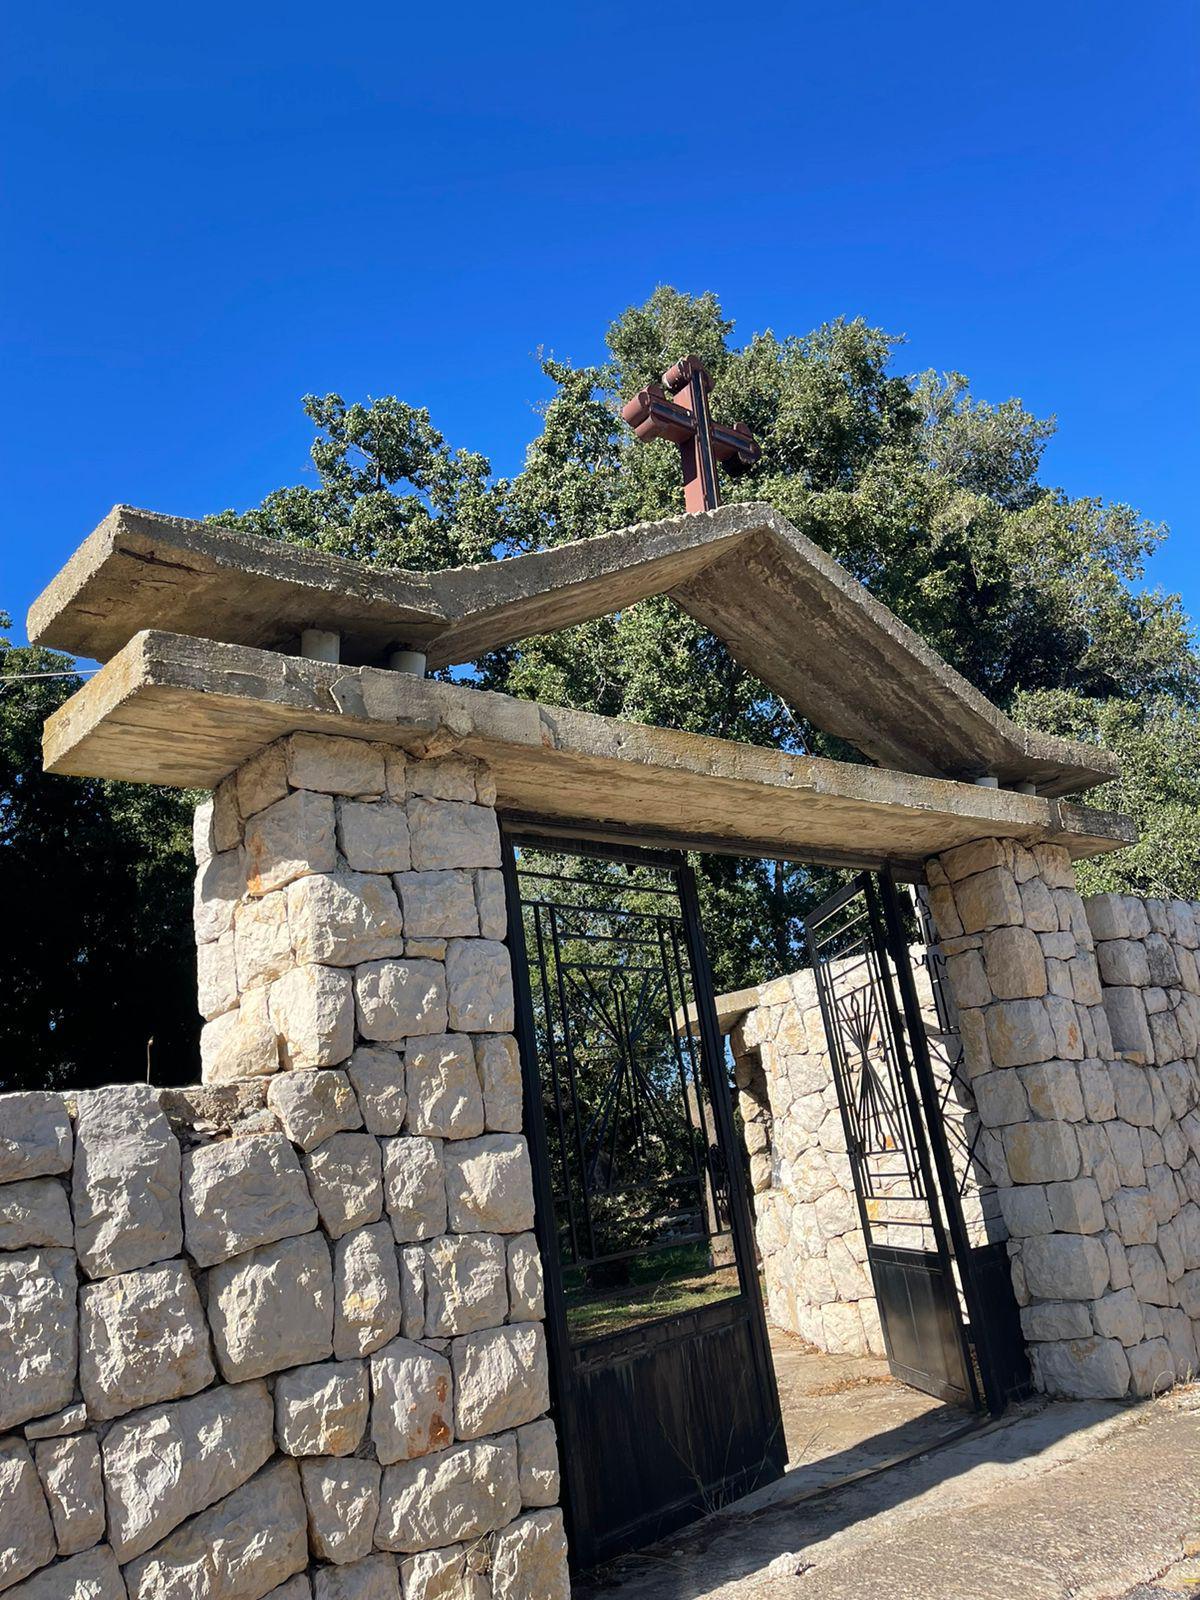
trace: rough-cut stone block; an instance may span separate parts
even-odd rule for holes
[[[70,1169],[72,1162],[72,1136],[70,1120],[61,1096],[40,1090],[0,1095],[0,1184],[60,1173]]]
[[[1091,1236],[1058,1233],[1028,1238],[1022,1246],[1022,1259],[1029,1292],[1035,1297],[1047,1299],[1091,1300],[1102,1294],[1109,1285],[1107,1252],[1099,1239]]]
[[[200,1267],[208,1267],[253,1248],[311,1231],[317,1225],[317,1214],[301,1166],[288,1139],[281,1134],[264,1134],[215,1142],[189,1151],[183,1161],[184,1222],[187,1251]]]
[[[384,751],[382,747],[365,741],[322,734],[296,733],[287,738],[285,746],[289,782],[294,788],[339,795],[381,795],[385,789]]]
[[[198,945],[196,949],[197,971],[197,1007],[204,1020],[212,1020],[237,1006],[239,991],[236,964],[235,935],[231,932],[210,943]]]
[[[307,1574],[299,1574],[290,1579],[282,1585],[270,1591],[264,1600],[313,1600],[312,1584]]]
[[[297,966],[269,987],[270,1020],[279,1039],[282,1064],[295,1070],[335,1066],[345,1061],[353,1050],[355,1017],[351,973],[345,969],[318,965]]]
[[[211,1389],[188,1400],[143,1411],[114,1424],[103,1440],[103,1460],[108,1516],[108,1537],[121,1563],[146,1552],[182,1522],[234,1490],[269,1460],[273,1452],[273,1403],[264,1383],[255,1382]]]
[[[449,1361],[426,1346],[400,1337],[370,1358],[372,1394],[371,1437],[379,1461],[386,1463],[412,1459],[445,1448],[454,1438],[452,1422],[451,1368]]]
[[[433,1240],[426,1248],[424,1276],[426,1297],[425,1330],[427,1336],[448,1336],[494,1327],[504,1321],[508,1311],[505,1241],[495,1234],[449,1235]]]
[[[382,1047],[361,1046],[354,1051],[347,1065],[348,1076],[357,1097],[363,1124],[369,1132],[378,1135],[396,1135],[403,1126],[407,1110],[406,1084],[404,1063],[398,1052]]]
[[[447,1203],[441,1140],[406,1135],[382,1141],[386,1206],[397,1243],[405,1244],[436,1236],[446,1231]]]
[[[484,1100],[485,1125],[488,1131],[520,1133],[522,1127],[523,1105],[523,1090],[521,1070],[516,1041],[512,1036],[484,1034],[475,1039],[475,1058]]]
[[[277,741],[258,752],[242,764],[235,776],[237,804],[241,818],[246,819],[286,796],[288,792],[287,755],[284,741]]]
[[[0,1430],[60,1409],[73,1397],[77,1357],[76,1282],[77,1270],[73,1251],[50,1248],[0,1255]]]
[[[462,1034],[441,1034],[427,1037],[411,1044],[406,1054],[407,1126],[411,1133],[440,1137],[459,1138],[478,1136],[484,1129],[484,1103],[471,1040]]]
[[[453,1369],[455,1432],[460,1439],[472,1439],[529,1422],[549,1409],[548,1369],[542,1327],[536,1322],[482,1331],[451,1341],[451,1364]]]
[[[1144,1306],[1154,1306],[1167,1307],[1173,1304],[1176,1297],[1168,1281],[1161,1255],[1153,1245],[1145,1244],[1127,1248],[1127,1257],[1133,1289]]]
[[[469,1544],[458,1544],[423,1552],[402,1561],[400,1569],[405,1600],[492,1600],[490,1557],[487,1540]]]
[[[242,991],[271,982],[288,970],[293,963],[292,945],[287,908],[288,890],[280,889],[256,899],[249,899],[238,906],[235,913],[233,935],[237,986]]]
[[[177,1261],[110,1278],[83,1288],[80,1293],[80,1386],[92,1420],[106,1420],[141,1407],[176,1399],[204,1388],[214,1377],[207,1329],[197,1290],[183,1262]]]
[[[1114,1091],[1116,1114],[1122,1121],[1134,1127],[1151,1127],[1154,1121],[1154,1108],[1150,1077],[1145,1067],[1130,1062],[1113,1062],[1109,1068],[1110,1080]]]
[[[1002,1215],[1010,1237],[1019,1238],[1052,1233],[1054,1229],[1045,1187],[1037,1184],[1021,1184],[1014,1187],[998,1190],[998,1196]]]
[[[195,937],[198,944],[204,944],[218,939],[233,930],[235,910],[245,890],[246,884],[244,859],[241,849],[230,849],[212,856],[200,869],[195,878],[193,901],[193,918]]]
[[[36,1446],[35,1461],[53,1523],[59,1554],[65,1557],[90,1548],[104,1537],[105,1515],[99,1444],[94,1433],[83,1433],[67,1438],[43,1441]]]
[[[367,963],[356,969],[355,982],[359,1032],[369,1041],[400,1042],[408,1037],[445,1033],[447,1026],[447,1008],[445,970],[442,964],[431,960],[386,960]]]
[[[946,962],[946,972],[958,1007],[977,1007],[987,1005],[994,997],[985,970],[980,951],[971,949],[949,956]]]
[[[400,1332],[402,1310],[399,1272],[394,1236],[389,1222],[381,1222],[339,1238],[334,1249],[334,1354],[337,1360],[366,1355],[386,1344]]]
[[[1090,896],[1083,902],[1088,923],[1092,933],[1097,940],[1109,940],[1126,939],[1130,934],[1130,924],[1124,908],[1123,897],[1118,894],[1104,893]]]
[[[1122,1120],[1117,1120],[1106,1125],[1108,1140],[1121,1183],[1134,1187],[1144,1186],[1146,1181],[1145,1167],[1142,1158],[1142,1147],[1138,1129],[1130,1126]]]
[[[402,1314],[401,1319],[401,1333],[406,1339],[421,1340],[424,1336],[424,1248],[420,1245],[412,1245],[397,1249],[397,1261],[399,1265]]]
[[[378,1511],[381,1468],[376,1461],[353,1459],[310,1458],[300,1462],[301,1483],[308,1512],[309,1541],[312,1553],[319,1559],[341,1565],[360,1560],[371,1552]]]
[[[81,1403],[76,1403],[57,1412],[27,1423],[23,1430],[26,1438],[30,1441],[63,1437],[82,1431],[87,1425],[86,1407]]]
[[[402,804],[343,802],[338,806],[338,838],[342,853],[351,870],[362,873],[387,874],[407,871],[411,862],[407,814]]]
[[[242,995],[238,1008],[216,1018],[205,1025],[201,1032],[201,1076],[204,1084],[217,1084],[274,1074],[279,1068],[279,1052],[277,1036],[269,1018],[266,988],[257,988]]]
[[[399,903],[388,878],[354,871],[305,876],[291,884],[287,891],[288,918],[296,962],[345,966],[400,955],[403,951],[402,924]]]
[[[1045,994],[1047,989],[1046,962],[1036,933],[1027,927],[1013,926],[1000,928],[985,933],[983,947],[987,970],[987,980],[995,997],[1004,1000],[1035,998]]]
[[[460,1233],[477,1232],[520,1233],[532,1230],[534,1213],[531,1165],[524,1137],[508,1134],[486,1134],[477,1139],[451,1142],[443,1146],[449,1223],[452,1230]]]
[[[510,1032],[514,1024],[514,1004],[510,960],[507,947],[498,941],[480,939],[452,940],[448,942],[445,965],[450,1025],[455,1029],[480,1033]]]
[[[79,1095],[72,1181],[76,1248],[84,1273],[94,1278],[129,1271],[178,1254],[182,1243],[180,1212],[180,1148],[158,1103],[156,1091],[146,1085],[127,1085]]]
[[[475,894],[479,923],[479,933],[484,939],[503,940],[507,937],[507,911],[503,875],[499,870],[486,869],[475,872]]]
[[[1116,1113],[1114,1089],[1109,1069],[1101,1060],[1084,1060],[1078,1068],[1086,1118],[1095,1123],[1105,1122],[1112,1119]]]
[[[1150,969],[1145,948],[1140,942],[1120,939],[1101,942],[1097,947],[1096,958],[1102,982],[1108,986],[1120,986],[1147,987],[1151,984]]]
[[[409,938],[438,939],[479,935],[479,918],[475,896],[474,874],[463,870],[407,872],[397,875],[395,881],[403,909],[405,932]]]
[[[339,1239],[352,1229],[379,1221],[383,1210],[383,1191],[379,1143],[372,1134],[341,1131],[302,1157],[305,1173],[324,1228],[332,1239]]]
[[[1157,1235],[1158,1227],[1151,1195],[1146,1187],[1123,1186],[1113,1197],[1110,1203],[1110,1216],[1111,1224],[1124,1245],[1153,1244]]]
[[[1096,1333],[1105,1338],[1117,1338],[1127,1348],[1140,1342],[1144,1335],[1144,1319],[1141,1305],[1132,1287],[1127,1287],[1118,1291],[1112,1292],[1092,1302],[1091,1313]]]
[[[1057,1122],[1035,1122],[1015,1125],[1004,1130],[1003,1141],[1005,1159],[1012,1179],[1017,1183],[1042,1183],[1068,1181],[1078,1176],[1081,1164],[1078,1141],[1071,1126]]]
[[[197,1515],[123,1570],[130,1600],[258,1600],[307,1565],[306,1510],[295,1462],[278,1460],[213,1506]]]
[[[1043,1001],[1054,1034],[1055,1054],[1068,1061],[1078,1061],[1097,1048],[1094,1038],[1085,1046],[1079,1010],[1071,1000],[1060,994],[1048,994]]]
[[[211,797],[196,806],[193,811],[192,834],[192,848],[194,860],[197,866],[202,866],[212,857],[216,849],[214,838],[214,803]]]
[[[1036,1118],[1047,1120],[1081,1121],[1085,1114],[1077,1067],[1069,1061],[1048,1061],[1037,1063],[1018,1069],[1018,1075],[1028,1097],[1030,1108]]]
[[[476,798],[475,770],[472,763],[459,755],[412,762],[408,765],[407,777],[408,790],[411,794],[437,800],[449,800],[473,803]]]
[[[52,1177],[17,1181],[0,1187],[0,1250],[12,1251],[35,1247],[69,1247],[73,1245],[74,1226],[66,1191],[61,1183]]]
[[[1063,1233],[1096,1234],[1105,1231],[1105,1217],[1099,1189],[1093,1177],[1085,1176],[1067,1182],[1051,1183],[1046,1186],[1046,1194],[1055,1228]]]
[[[369,1390],[366,1364],[358,1360],[307,1365],[282,1373],[276,1381],[274,1398],[276,1435],[281,1450],[292,1456],[347,1456],[357,1450],[365,1434],[369,1413]]]
[[[321,1361],[332,1353],[332,1271],[328,1245],[320,1235],[310,1234],[257,1249],[212,1268],[208,1274],[208,1312],[219,1364],[225,1380],[233,1382],[261,1376],[299,1363]]]
[[[997,1067],[1013,1067],[1051,1059],[1058,1055],[1053,1027],[1043,1001],[1034,999],[995,1002],[985,1012],[988,1047],[993,1064]]]
[[[1045,883],[1038,878],[1034,878],[1020,885],[1021,920],[1032,930],[1039,933],[1064,929],[1070,925],[1069,913],[1061,915],[1053,895]],[[1070,897],[1078,905],[1077,896]]]
[[[290,794],[257,814],[247,824],[245,842],[246,881],[250,894],[262,895],[285,886],[306,874],[332,872],[336,864],[334,803],[328,795],[301,791]]]
[[[954,888],[956,908],[965,934],[979,933],[986,929],[1021,923],[1024,919],[1020,892],[1011,871],[1006,866],[996,866],[958,881]]]
[[[8,1600],[128,1600],[128,1593],[113,1552],[107,1545],[99,1545],[85,1552],[53,1564],[6,1593]]]
[[[332,1566],[316,1569],[313,1578],[313,1600],[401,1600],[398,1571],[394,1558],[376,1553],[348,1566]]]
[[[1118,1339],[1093,1338],[1040,1344],[1031,1347],[1031,1358],[1036,1385],[1042,1390],[1055,1397],[1086,1399],[1119,1399],[1128,1392],[1130,1377],[1129,1363],[1124,1348]]]
[[[430,1457],[388,1465],[383,1476],[380,1513],[375,1542],[383,1549],[412,1553],[460,1541],[477,1539],[506,1525],[521,1511],[516,1442],[510,1437],[452,1448]]]
[[[1104,1006],[1114,1049],[1120,1053],[1135,1056],[1145,1062],[1153,1058],[1153,1048],[1142,990],[1130,987],[1111,987],[1104,990]]]
[[[972,1089],[980,1119],[989,1127],[1001,1127],[1026,1120],[1029,1114],[1028,1098],[1016,1069],[1006,1069],[982,1074],[972,1079]]]
[[[531,1232],[508,1239],[507,1251],[508,1277],[511,1321],[541,1321],[545,1314],[542,1266],[536,1238]]]
[[[1137,1396],[1150,1396],[1162,1393],[1171,1387],[1176,1377],[1173,1354],[1167,1341],[1161,1337],[1146,1340],[1126,1351],[1131,1375],[1130,1392]]]
[[[415,797],[408,804],[413,869],[420,871],[452,869],[495,868],[500,865],[499,831],[494,810],[489,807],[451,801],[441,801]]]
[[[525,1508],[554,1506],[558,1501],[560,1493],[560,1479],[556,1433],[554,1424],[548,1417],[524,1425],[516,1430],[519,1461],[519,1477],[522,1503]]]
[[[523,1515],[496,1536],[492,1554],[492,1594],[495,1600],[521,1600],[536,1595],[539,1600],[570,1600],[570,1583],[567,1562],[567,1547],[562,1515],[558,1509],[545,1509]]]
[[[50,1561],[56,1553],[55,1533],[50,1513],[29,1448],[22,1440],[0,1440],[0,1589],[6,1589]]]
[[[304,1151],[310,1150],[335,1133],[357,1129],[362,1126],[362,1118],[355,1094],[346,1073],[328,1068],[282,1073],[273,1078],[267,1089],[267,1104],[277,1117],[288,1139]]]

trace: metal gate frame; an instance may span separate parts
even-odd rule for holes
[[[738,1180],[732,1096],[722,1074],[724,1059],[711,972],[702,936],[694,874],[684,855],[546,832],[501,816],[502,862],[516,1001],[516,1026],[523,1078],[525,1130],[531,1146],[535,1207],[535,1231],[546,1280],[545,1310],[553,1414],[559,1426],[564,1508],[572,1566],[586,1567],[620,1552],[600,1548],[576,1514],[584,1482],[597,1468],[571,1449],[577,1403],[572,1384],[572,1347],[569,1335],[544,1106],[516,848],[522,845],[552,852],[665,869],[675,877],[690,965],[700,1040],[699,1056],[721,1150],[727,1153],[729,1221],[738,1265],[739,1295],[690,1316],[717,1323],[728,1319],[728,1307],[744,1301],[750,1328],[755,1382],[761,1399],[774,1410],[775,1424],[756,1469],[727,1484],[731,1496],[744,1493],[781,1475],[787,1457],[757,1265],[756,1242],[745,1185]],[[650,1538],[661,1536],[713,1507],[707,1487],[699,1486],[691,1502],[668,1509]]]

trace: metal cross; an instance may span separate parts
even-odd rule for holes
[[[715,464],[720,461],[732,475],[750,470],[762,453],[746,424],[738,423],[731,427],[713,423],[707,402],[713,381],[698,356],[688,355],[664,373],[662,383],[648,385],[624,405],[622,415],[640,440],[667,438],[678,446],[682,460],[686,511],[690,513],[714,509],[721,503]]]

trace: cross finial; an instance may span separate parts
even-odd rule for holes
[[[721,503],[715,465],[720,461],[733,475],[751,469],[762,452],[747,426],[740,422],[728,428],[712,421],[707,401],[713,380],[697,355],[688,355],[664,373],[662,383],[648,385],[623,406],[622,414],[640,440],[667,438],[679,447],[683,468],[686,512],[714,509]]]

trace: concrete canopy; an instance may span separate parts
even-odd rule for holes
[[[30,639],[106,661],[145,627],[292,652],[301,629],[316,627],[340,631],[344,663],[378,665],[396,646],[423,650],[434,668],[475,658],[489,649],[616,611],[651,595],[664,594],[726,642],[733,656],[794,710],[883,766],[926,776],[965,779],[992,776],[1003,785],[1033,784],[1041,795],[1063,795],[1106,781],[1118,771],[1114,757],[1098,748],[1024,730],[991,704],[840,566],[768,505],[747,503],[641,525],[537,553],[433,574],[368,569],[349,561],[188,521],[118,506],[81,547],[28,613]]]

